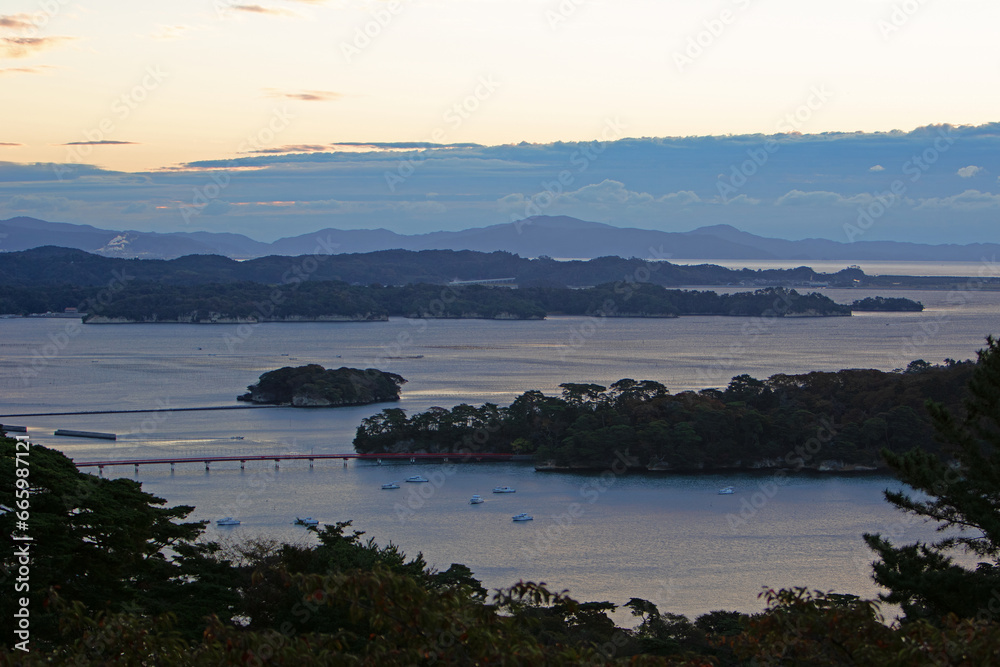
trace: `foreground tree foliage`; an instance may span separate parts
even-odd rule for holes
[[[973,667],[997,664],[1000,659],[1000,623],[984,621],[959,620],[953,616],[945,617],[938,626],[923,621],[902,625],[887,625],[879,613],[877,604],[851,596],[827,594],[797,589],[767,590],[763,594],[769,604],[766,611],[749,619],[745,632],[727,640],[742,665],[798,665],[814,667],[921,667],[962,666]]]
[[[216,578],[217,572],[204,561],[214,547],[194,543],[204,528],[202,522],[180,522],[195,508],[188,506],[164,507],[164,500],[142,491],[139,483],[124,478],[111,480],[79,472],[72,461],[56,450],[32,445],[28,458],[30,511],[30,597],[33,614],[33,632],[54,638],[55,619],[43,610],[49,587],[56,587],[65,598],[80,602],[89,610],[132,610],[142,613],[155,613],[167,610],[186,611],[198,618],[221,605],[231,596],[226,585]],[[15,440],[0,437],[0,507],[16,508]],[[6,540],[1,562],[4,573],[16,572],[18,564],[12,540]],[[16,514],[11,511],[0,512],[0,532],[8,536],[15,533]],[[5,624],[10,623],[17,595],[0,595],[0,608]],[[191,569],[198,569],[202,576],[196,581],[188,580]]]
[[[670,665],[682,667],[781,665],[827,666],[1000,665],[1000,625],[990,616],[960,619],[953,615],[886,625],[875,603],[849,596],[794,590],[767,590],[767,610],[754,616],[717,610],[693,620],[661,610],[647,600],[633,598],[625,605],[640,622],[635,628],[618,628],[609,616],[617,606],[607,602],[582,602],[527,581],[489,595],[466,567],[457,564],[442,573],[429,569],[421,554],[409,559],[394,545],[380,546],[345,521],[311,530],[316,545],[291,545],[259,539],[228,546],[191,541],[204,528],[199,523],[179,523],[191,508],[158,508],[162,502],[126,480],[104,480],[77,472],[65,456],[43,447],[32,447],[32,520],[54,528],[63,520],[80,529],[60,532],[58,542],[40,542],[32,557],[31,652],[15,649],[9,632],[0,651],[0,665],[363,665],[367,666],[442,665]],[[3,507],[10,507],[13,440],[2,439]],[[577,385],[566,388],[575,400],[585,401],[593,386]],[[633,392],[658,394],[656,386],[628,385]],[[9,578],[15,560],[7,549],[2,565]],[[140,526],[136,533],[114,525],[116,518]],[[91,554],[95,538],[111,551]],[[4,615],[10,620],[13,602],[4,596]],[[89,503],[94,499],[114,506],[100,511]],[[66,553],[79,554],[82,564],[67,562]],[[9,530],[12,513],[5,510],[0,517]]]
[[[897,547],[879,534],[865,535],[865,540],[880,558],[874,565],[874,579],[890,591],[882,599],[902,606],[909,619],[921,618],[938,619],[949,613],[962,618],[996,619],[1000,609],[1000,342],[989,336],[986,349],[981,350],[964,404],[964,416],[959,417],[942,405],[934,402],[928,405],[936,432],[945,445],[941,455],[916,448],[905,453],[883,452],[887,462],[901,480],[928,497],[925,501],[905,493],[886,492],[887,500],[900,509],[937,522],[945,537],[933,543],[918,543]],[[952,555],[959,552],[971,553],[983,559],[973,571],[956,563]]]

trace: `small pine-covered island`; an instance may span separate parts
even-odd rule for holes
[[[317,363],[296,367],[285,367],[262,374],[258,382],[248,387],[248,393],[238,396],[237,400],[260,404],[300,407],[332,407],[365,405],[373,403],[399,400],[399,389],[407,381],[401,376],[371,368],[362,370],[354,368],[327,369]]]
[[[902,298],[875,296],[854,301],[851,307],[853,311],[866,312],[922,312],[924,308],[922,303],[906,298]]]

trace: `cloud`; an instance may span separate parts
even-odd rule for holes
[[[138,142],[109,140],[95,140],[93,141],[81,141],[64,143],[59,145],[67,146],[90,145],[138,145]]]
[[[51,48],[62,42],[74,39],[75,38],[64,36],[52,36],[50,37],[4,37],[0,38],[0,57],[13,58],[21,58],[26,57],[36,52]]]
[[[241,4],[239,5],[232,5],[230,8],[234,10],[249,13],[283,16],[293,15],[293,13],[285,9],[271,7],[267,7],[257,4]]]
[[[780,197],[775,202],[775,206],[810,206],[815,207],[838,206],[855,206],[870,203],[872,196],[867,194],[861,194],[850,196],[845,196],[835,192],[827,191],[802,191],[797,189],[788,192]]]
[[[17,147],[22,146],[24,145],[20,143],[4,142],[0,142],[0,146],[5,147]]]
[[[0,28],[23,29],[29,29],[35,27],[30,14],[24,13],[17,13],[19,14],[4,15],[0,15]]]
[[[41,214],[48,214],[68,210],[70,207],[70,202],[67,198],[58,196],[36,195],[15,195],[10,197],[5,201],[0,202],[0,207],[13,211],[32,211]]]
[[[250,152],[257,154],[274,154],[297,153],[323,152],[332,150],[330,145],[307,144],[294,144],[275,147],[258,149]]]
[[[140,214],[149,212],[151,210],[151,206],[145,202],[134,202],[129,204],[122,209],[122,214]]]
[[[975,176],[983,170],[983,168],[978,166],[971,165],[958,169],[957,175],[963,178],[971,178]]]
[[[11,74],[40,74],[47,73],[47,70],[55,69],[51,66],[45,65],[40,65],[38,66],[11,68],[0,68],[0,75]]]
[[[564,214],[590,219],[598,211],[607,214],[622,215],[628,212],[636,213],[641,212],[650,213],[670,210],[697,205],[708,205],[721,203],[717,201],[706,201],[692,190],[681,190],[657,197],[650,193],[630,190],[620,181],[606,179],[599,183],[586,185],[574,191],[560,192],[551,184],[544,190],[527,197],[524,193],[511,193],[494,201],[499,210],[519,212],[542,208],[546,214]],[[757,203],[742,195],[738,203]]]
[[[297,100],[302,101],[332,101],[341,98],[344,94],[332,91],[316,90],[309,90],[297,92],[281,91],[270,88],[265,88],[265,93],[268,97],[272,97]]]
[[[874,172],[880,172],[885,171],[885,169],[881,164],[877,164],[869,168],[869,171]]]
[[[979,210],[989,208],[1000,207],[1000,195],[969,189],[960,194],[941,198],[926,198],[919,201],[918,209],[939,208],[955,209],[965,211]]]
[[[217,199],[213,199],[199,211],[203,214],[211,216],[223,215],[229,212],[232,207],[229,203]]]

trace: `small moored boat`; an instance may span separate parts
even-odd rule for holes
[[[428,482],[428,479],[420,475],[415,475],[407,478],[405,482],[417,483]]]
[[[512,519],[513,521],[518,522],[529,521],[534,520],[532,516],[525,513],[521,513],[513,516]]]
[[[294,523],[297,525],[307,526],[317,526],[319,522],[318,520],[311,517],[301,518],[297,517]]]
[[[216,522],[218,526],[233,526],[240,525],[241,521],[232,517],[226,517],[221,519]]]
[[[736,491],[733,486],[729,486],[719,489],[718,494],[721,495],[727,495],[732,494]]]
[[[508,486],[498,486],[493,489],[493,493],[515,493],[515,489]]]
[[[381,485],[381,488],[386,490],[391,489],[399,489],[400,487],[398,483],[394,481],[393,482],[387,483]]]
[[[484,500],[480,495],[476,494],[472,496],[470,500],[470,504],[480,504],[484,502]]]

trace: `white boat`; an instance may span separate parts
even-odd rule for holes
[[[484,499],[479,495],[477,494],[472,496],[470,500],[470,504],[480,504],[484,502]]]
[[[295,525],[312,526],[317,526],[319,522],[318,520],[311,517],[301,518],[297,517],[295,521]]]
[[[516,490],[508,486],[498,486],[493,489],[493,493],[515,493]]]
[[[386,490],[391,489],[399,489],[400,487],[398,483],[394,481],[393,482],[387,483],[381,485],[381,488]]]
[[[225,517],[225,518],[217,520],[217,526],[231,526],[240,525],[240,520],[235,519],[232,517]]]
[[[518,522],[529,521],[534,520],[532,516],[525,513],[521,513],[513,516],[512,519],[513,521]]]
[[[406,479],[406,482],[418,483],[427,482],[430,480],[420,475],[414,475]]]
[[[727,495],[732,494],[736,491],[733,486],[729,486],[719,489],[718,494],[721,495]]]

